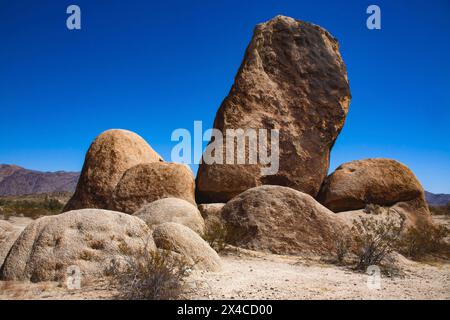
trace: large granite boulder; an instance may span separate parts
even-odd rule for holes
[[[263,171],[270,165],[260,164],[249,164],[248,157],[250,151],[248,142],[245,148],[247,156],[245,164],[236,164],[237,152],[233,164],[209,164],[204,161],[199,168],[196,182],[197,186],[197,202],[226,202],[243,191],[253,187],[266,184],[287,186],[311,195],[316,196],[328,171],[330,150],[343,126],[351,98],[345,65],[341,57],[337,40],[321,27],[284,16],[278,16],[267,22],[257,25],[230,92],[217,112],[213,126],[224,134],[229,129],[279,129],[279,170],[274,172]],[[215,152],[222,152],[224,161],[226,161],[226,135],[223,141],[223,149]],[[268,141],[268,150],[272,150]]]
[[[313,253],[325,256],[332,255],[336,248],[336,241],[349,233],[349,228],[343,219],[317,202],[314,198],[306,194],[287,187],[277,186],[260,186],[248,190],[229,201],[223,208],[221,214],[228,230],[235,234],[234,245],[254,250],[271,252],[278,254],[292,254]]]
[[[86,155],[80,178],[77,185],[76,191],[65,207],[63,211],[67,211],[85,208],[96,208],[107,209],[114,189],[126,170],[140,163],[163,161],[161,157],[149,146],[145,140],[136,134],[130,131],[113,129],[104,132],[97,137],[91,145]]]
[[[33,282],[48,281],[61,281],[66,278],[68,270],[74,266],[80,270],[82,279],[99,276],[106,272],[111,262],[119,260],[128,255],[139,254],[145,249],[156,250],[149,227],[140,219],[127,214],[99,209],[83,209],[67,212],[59,215],[42,217],[28,225],[21,234],[12,247],[4,262],[0,276],[4,280],[29,280]],[[123,248],[127,248],[124,252]]]
[[[348,162],[341,165],[331,174],[325,180],[318,197],[319,201],[331,210],[336,212],[353,210],[365,208],[367,204],[388,205],[392,205],[398,202],[409,201],[418,198],[424,197],[424,191],[420,183],[409,168],[397,161],[389,159],[379,158],[373,158]]]
[[[183,164],[160,162],[145,163],[134,166],[125,172],[116,187],[113,193],[111,203],[109,208],[113,210],[132,214],[145,205],[162,198],[177,198],[185,200],[196,206],[195,197],[195,183],[193,174],[190,168]]]

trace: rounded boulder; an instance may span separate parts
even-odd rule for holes
[[[223,208],[221,213],[227,227],[230,239],[232,239],[235,245],[245,248],[260,251],[265,251],[277,254],[288,254],[315,253],[323,255],[331,254],[335,250],[336,240],[349,232],[346,223],[334,213],[324,207],[309,195],[287,187],[275,186],[260,186],[248,190],[229,201]]]
[[[94,208],[107,209],[114,189],[126,170],[140,163],[163,161],[162,157],[153,150],[143,138],[136,134],[127,130],[113,129],[104,132],[95,139],[87,152],[81,174],[75,192],[73,196],[66,205],[63,211],[67,211],[85,208]]]
[[[154,228],[158,225],[167,222],[175,222],[186,226],[190,228],[198,234],[203,234],[205,225],[204,221],[197,207],[183,199],[173,198],[164,198],[145,205],[133,214],[135,216],[145,221],[150,228]]]
[[[186,259],[188,263],[193,265],[194,268],[202,270],[215,272],[221,270],[222,266],[221,260],[217,253],[199,235],[189,228],[177,223],[169,222],[157,226],[153,233],[153,237],[156,245],[159,249],[169,250],[181,255]]]
[[[195,205],[195,183],[193,174],[189,167],[182,164],[159,162],[147,163],[137,165],[126,171],[114,190],[110,209],[131,214],[138,210],[144,205],[163,198],[177,198],[185,200]]]
[[[400,202],[408,202],[417,199],[424,199],[424,191],[420,183],[413,173],[409,168],[397,161],[389,159],[379,158],[352,161],[341,165],[330,175],[325,180],[317,199],[326,207],[335,212],[363,209],[369,204],[373,204],[385,206],[391,206]]]
[[[156,250],[150,231],[145,222],[138,218],[123,213],[97,209],[83,209],[68,212],[54,216],[46,216],[36,220],[27,226],[12,247],[4,262],[1,274],[1,278],[5,280],[29,280],[33,282],[48,281],[60,281],[66,278],[70,270],[79,270],[82,280],[87,277],[102,275],[110,265],[111,261],[122,259],[124,256],[137,254],[146,248],[152,250]]]

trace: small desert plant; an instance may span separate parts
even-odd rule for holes
[[[218,252],[222,251],[226,248],[227,244],[227,229],[225,225],[219,221],[214,220],[209,222],[203,235],[203,239],[215,250]]]
[[[343,264],[344,260],[348,253],[350,249],[351,242],[349,238],[348,237],[344,237],[337,240],[336,241],[336,255],[335,260],[337,264]]]
[[[449,230],[444,226],[435,226],[424,220],[420,220],[413,226],[409,227],[400,240],[399,247],[399,251],[405,255],[414,259],[418,259],[422,258],[428,254],[448,254],[450,251],[450,245],[444,241],[449,234]]]
[[[375,204],[367,204],[363,211],[368,214],[379,215],[383,213],[384,209],[382,206]]]
[[[108,271],[119,292],[119,298],[135,300],[168,300],[177,299],[183,292],[185,281],[191,267],[182,257],[175,256],[171,251],[165,250],[149,250],[147,243],[144,248],[138,252],[134,252],[124,244],[120,249],[124,253],[119,260],[113,262]]]
[[[364,217],[354,223],[353,232],[355,234],[354,239],[356,246],[358,259],[356,269],[361,270],[366,270],[369,265],[380,265],[383,260],[395,249],[404,226],[405,217],[401,215],[394,215],[389,212],[385,217]]]
[[[0,199],[0,213],[7,219],[11,216],[20,215],[34,219],[38,218],[45,215],[52,215],[60,213],[65,204],[54,198],[45,197],[44,199],[27,200],[20,200]]]

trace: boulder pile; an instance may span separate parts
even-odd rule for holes
[[[104,274],[109,263],[125,255],[139,254],[145,245],[150,250],[170,250],[176,256],[182,256],[200,270],[219,271],[222,263],[219,256],[201,237],[209,226],[220,224],[226,227],[228,240],[236,246],[280,254],[294,254],[311,253],[329,255],[336,251],[337,240],[350,235],[352,213],[371,205],[387,206],[408,217],[411,224],[420,218],[428,219],[430,215],[420,182],[405,165],[391,159],[365,159],[343,164],[327,177],[331,149],[344,125],[351,97],[345,65],[340,54],[337,40],[322,27],[278,15],[270,21],[257,25],[231,90],[216,113],[214,127],[224,134],[227,129],[279,129],[279,171],[273,174],[263,175],[263,164],[200,164],[196,179],[187,165],[165,162],[144,139],[132,132],[124,130],[109,130],[99,135],[92,143],[87,152],[80,179],[75,192],[61,214],[40,218],[29,225],[20,235],[6,223],[0,224],[0,278],[7,280],[55,281],[66,278],[68,268],[75,265],[85,277]],[[222,152],[227,154],[225,141]]]

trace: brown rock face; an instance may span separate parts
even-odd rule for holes
[[[260,186],[248,190],[228,202],[222,210],[222,217],[228,228],[236,233],[236,245],[253,250],[267,251],[278,254],[316,253],[323,255],[330,255],[334,252],[337,239],[349,233],[349,229],[344,221],[337,215],[321,205],[309,195],[290,188],[278,186]]]
[[[19,236],[21,232],[20,228],[16,228],[10,223],[6,221],[2,220],[0,220],[0,269],[3,264],[5,258],[14,243]]]
[[[113,193],[110,209],[131,214],[135,212],[144,205],[163,198],[177,198],[185,200],[189,202],[195,206],[195,183],[193,173],[187,165],[172,163],[156,162],[154,163],[148,163],[140,164],[131,168],[124,173]]]
[[[368,204],[376,204],[384,206],[391,206],[398,203],[409,203],[416,210],[422,208],[428,213],[428,209],[424,197],[424,191],[420,183],[410,169],[404,165],[394,160],[379,158],[373,159],[359,160],[346,163],[337,168],[325,181],[321,189],[318,199],[320,202],[331,210],[337,212],[361,209]]]
[[[141,163],[149,163],[163,161],[161,157],[148,145],[146,141],[136,134],[126,130],[115,130],[107,130],[97,137],[91,145],[86,155],[81,175],[74,195],[69,201],[64,209],[66,211],[84,208],[108,208],[113,191],[125,171],[134,166]]]
[[[151,232],[144,221],[136,217],[122,213],[98,209],[83,209],[67,212],[59,215],[42,217],[28,225],[15,242],[6,258],[0,274],[1,279],[8,280],[29,280],[33,282],[46,281],[59,281],[66,278],[68,267],[75,265],[79,268],[83,276],[82,281],[86,277],[102,275],[113,259],[120,259],[125,255],[140,254],[147,244],[149,249],[156,250],[152,237]],[[128,248],[127,252],[121,252],[124,245]]]
[[[344,123],[351,97],[345,66],[338,49],[338,43],[328,32],[318,26],[281,16],[279,16],[256,27],[233,86],[217,112],[214,127],[225,134],[227,129],[279,129],[279,146],[280,152],[278,173],[267,175],[261,173],[262,164],[248,164],[248,157],[245,164],[201,164],[197,176],[197,199],[198,203],[209,202],[225,202],[240,193],[252,187],[267,184],[287,186],[312,195],[316,196],[327,173],[329,165],[329,153]],[[224,137],[224,158],[226,154],[226,137]],[[246,148],[248,153],[248,142]]]

